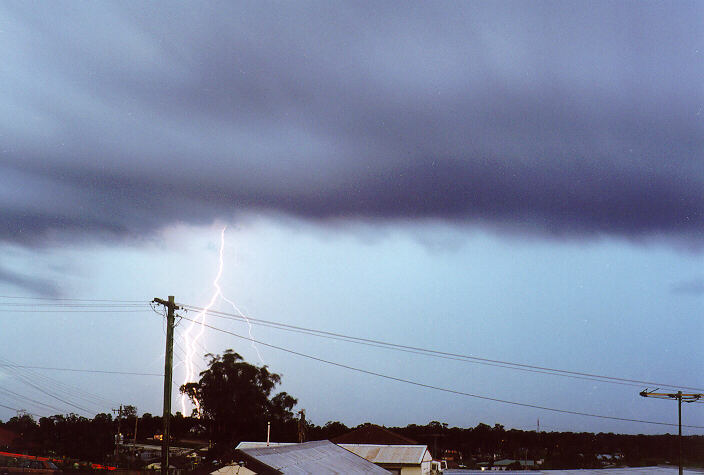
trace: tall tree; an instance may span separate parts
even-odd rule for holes
[[[208,369],[200,373],[199,381],[182,385],[180,391],[189,397],[196,407],[193,414],[203,419],[211,427],[211,437],[216,447],[216,453],[220,456],[226,456],[239,440],[262,440],[266,433],[266,425],[269,420],[275,430],[286,433],[295,422],[292,410],[298,400],[283,392],[273,394],[274,389],[281,382],[281,376],[268,370],[267,366],[257,366],[245,362],[241,356],[232,350],[226,350],[222,356],[209,354],[210,360]]]

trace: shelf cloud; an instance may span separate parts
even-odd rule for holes
[[[431,220],[571,239],[605,235],[634,239],[655,237],[701,244],[704,236],[704,98],[704,37],[698,20],[704,13],[702,4],[571,3],[419,3],[397,8],[380,3],[310,4],[223,2],[205,10],[198,4],[129,3],[80,5],[56,2],[38,9],[26,3],[1,5],[0,37],[6,54],[0,81],[0,241],[38,244],[57,236],[142,236],[176,221],[196,224],[249,212],[279,213],[324,223],[346,220],[414,221]]]

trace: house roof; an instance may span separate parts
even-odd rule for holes
[[[342,447],[371,462],[378,464],[420,465],[424,461],[430,461],[432,459],[426,445],[390,445],[368,444],[337,444]]]
[[[255,475],[258,473],[251,470],[246,467],[235,464],[231,464],[223,467],[210,473],[210,475]]]
[[[268,442],[248,441],[241,441],[236,447],[236,449],[248,449],[257,448],[276,447],[292,445],[297,445],[293,442],[272,442],[266,443]]]
[[[370,444],[393,445],[401,445],[418,444],[417,441],[391,431],[383,427],[373,424],[365,424],[350,432],[346,433],[331,439],[331,441],[337,444]]]
[[[270,473],[293,474],[308,474],[313,473],[322,475],[343,474],[388,474],[389,472],[357,455],[334,444],[329,441],[325,440],[297,444],[258,448],[240,449],[239,453],[266,465],[273,469]]]

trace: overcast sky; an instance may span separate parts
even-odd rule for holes
[[[205,306],[213,292],[221,230],[227,225],[222,290],[247,313],[258,318],[486,358],[698,388],[704,386],[701,374],[704,297],[704,5],[694,2],[255,2],[51,2],[2,2],[0,16],[0,293],[8,297],[146,300],[171,294],[184,303]],[[463,426],[484,422],[532,428],[539,417],[546,428],[660,433],[673,428],[564,415],[451,395],[361,375],[261,347],[262,356],[315,422],[406,424],[439,420]],[[488,397],[612,416],[675,422],[675,404],[637,398],[638,388],[532,374],[327,342],[254,326],[254,337],[328,360]],[[0,357],[22,365],[160,373],[164,337],[160,317],[152,313],[17,313],[8,303],[49,301],[0,298],[3,348]],[[42,372],[87,389],[114,403],[136,404],[142,412],[160,413],[159,377]],[[206,332],[204,347],[215,354],[231,347],[260,364],[248,342]],[[50,411],[2,394],[0,404],[42,414]],[[686,422],[704,426],[701,405],[687,406]],[[16,393],[44,401],[32,388],[18,383]]]

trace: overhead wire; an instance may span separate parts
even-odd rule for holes
[[[30,380],[34,385],[39,386],[38,390],[46,394],[59,395],[63,399],[68,399],[75,402],[82,401],[82,404],[89,404],[102,409],[106,404],[114,406],[114,402],[85,390],[76,386],[70,385],[59,380],[26,368],[20,368],[6,364],[2,367],[6,370],[8,370],[22,381]],[[91,411],[86,410],[89,414]]]
[[[38,406],[42,406],[48,409],[63,412],[64,410],[55,406],[41,402],[5,388],[0,388],[0,392],[10,397],[22,402],[29,402],[33,404]]]
[[[74,401],[79,400],[89,404],[102,410],[107,406],[116,405],[117,403],[101,396],[90,392],[82,388],[72,385],[63,382],[32,370],[28,368],[24,368],[6,359],[0,358],[0,363],[5,370],[16,376],[19,380],[43,393],[68,404],[69,405],[90,414],[92,412],[79,405],[64,400],[69,399]]]
[[[404,352],[452,360],[516,370],[520,371],[558,376],[638,387],[645,385],[653,385],[670,388],[688,389],[700,391],[704,391],[702,388],[618,377],[525,364],[441,351],[371,339],[297,326],[214,310],[208,310],[208,313],[215,317],[240,321],[248,321],[255,324],[287,331],[311,335],[322,338],[348,342],[362,345],[389,349]],[[202,307],[179,303],[184,309],[196,311],[205,311]]]
[[[0,313],[60,313],[64,314],[69,313],[89,313],[93,314],[98,313],[140,313],[150,311],[147,309],[117,310],[6,310],[0,309]]]
[[[125,303],[148,303],[150,300],[132,300],[110,299],[88,299],[68,298],[46,297],[36,297],[18,296],[0,295],[0,298],[14,299],[33,300],[63,301],[86,302],[104,302]]]
[[[282,330],[369,346],[440,358],[544,374],[635,386],[647,385],[703,391],[701,388],[595,374],[498,360],[435,350],[358,337],[270,321],[178,303],[183,309],[204,312],[219,318],[238,320]],[[76,303],[29,304],[11,302],[0,302],[0,312],[33,312],[37,313],[82,312],[88,313],[139,312],[149,309],[136,309],[146,304],[150,305],[155,312],[159,313],[150,301],[106,299],[70,299],[38,297],[0,296],[0,298],[35,300]],[[358,368],[317,357],[267,343],[203,323],[205,327],[285,352],[327,364],[362,373],[417,386],[470,397],[508,404],[562,413],[622,421],[673,426],[669,423],[616,417],[554,408],[499,399],[431,385]],[[141,373],[64,368],[34,367],[23,365],[0,365],[4,367],[27,368],[99,373],[162,376],[155,373]],[[43,389],[34,386],[37,390],[58,400],[89,413],[86,409],[58,397]],[[60,306],[55,310],[37,310],[36,307]],[[110,303],[114,309],[105,309],[105,303]],[[16,307],[35,307],[31,309],[22,309]],[[693,428],[704,428],[700,426],[683,426]],[[185,353],[184,349],[177,345],[180,351]],[[186,317],[181,317],[187,320],[195,321]],[[12,307],[8,311],[2,308]],[[97,396],[102,401],[108,400]]]
[[[356,372],[420,387],[452,394],[510,405],[566,414],[603,419],[665,426],[677,426],[677,424],[657,421],[619,417],[551,407],[534,404],[518,402],[451,389],[393,376],[340,363],[310,355],[280,346],[267,343],[204,323],[201,323],[204,327],[265,346],[308,359]],[[692,425],[682,425],[682,427],[704,429],[704,426]],[[187,320],[192,320],[186,317],[181,317]]]
[[[36,417],[42,417],[41,415],[20,409],[12,407],[2,404],[0,404],[0,407],[14,411],[18,413],[23,412],[29,415]]]
[[[149,311],[149,301],[143,300],[97,299],[54,298],[50,297],[25,297],[4,295],[0,297],[0,312],[11,313],[132,313]],[[117,403],[81,388],[69,385],[44,375],[29,370],[33,369],[90,373],[117,374],[131,374],[136,375],[141,373],[100,370],[82,370],[74,368],[65,368],[19,365],[9,362],[3,364],[0,358],[0,367],[13,374],[17,379],[41,392],[87,413],[91,412],[85,407],[86,403],[102,410]],[[2,301],[9,298],[13,301]],[[24,375],[21,370],[26,370]]]
[[[0,296],[0,312],[5,313],[118,313],[139,312],[146,311],[148,302],[144,301],[123,301],[111,299],[62,299],[37,297],[33,298],[26,297],[4,296]],[[13,299],[10,301],[3,301],[2,299]]]
[[[162,377],[165,375],[158,373],[134,372],[125,371],[109,370],[86,369],[54,367],[25,365],[13,364],[11,365],[0,363],[0,368],[8,366],[19,368],[34,369],[43,370],[60,371],[71,372],[88,373],[105,374],[122,375],[145,376],[155,376]]]
[[[41,393],[65,404],[81,411],[87,414],[91,414],[89,410],[79,405],[69,401],[38,385],[34,383],[27,377],[11,370],[11,371],[20,381],[29,386],[33,388]]]
[[[163,377],[163,374],[120,371],[97,370],[40,366],[19,365],[0,359],[0,367],[19,381],[41,394],[61,402],[72,409],[66,412],[77,409],[87,414],[92,413],[85,404],[92,405],[104,412],[106,404],[113,407],[117,403],[99,395],[88,392],[83,389],[68,385],[47,376],[30,371],[31,369],[88,373],[156,376]],[[6,296],[0,296],[0,312],[7,313],[107,313],[138,312],[149,311],[150,301],[106,299],[59,299],[55,298]],[[59,407],[48,405],[35,399],[25,398],[35,404],[43,404],[54,410],[65,411]],[[9,302],[1,299],[14,299]],[[14,398],[21,397],[17,392]]]

